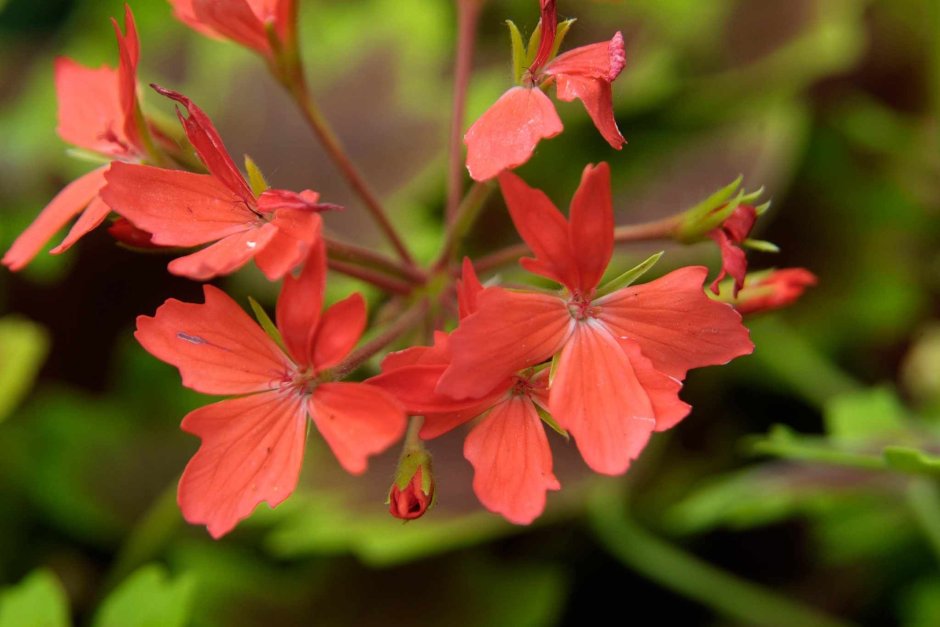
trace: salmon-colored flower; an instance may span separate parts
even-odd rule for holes
[[[135,117],[138,106],[136,96],[136,72],[139,56],[139,42],[133,16],[129,7],[125,5],[125,23],[126,33],[122,33],[116,21],[111,19],[118,42],[120,61],[117,69],[105,66],[95,69],[85,67],[68,58],[58,58],[55,64],[55,78],[58,107],[58,134],[63,140],[108,159],[137,163],[144,157],[145,151]],[[63,241],[50,252],[57,254],[65,251],[84,235],[100,225],[111,211],[99,197],[99,192],[105,183],[104,176],[107,165],[85,174],[68,185],[47,205],[33,222],[15,241],[1,262],[15,272],[25,267],[52,238],[61,229],[77,216],[77,220]]]
[[[185,386],[205,394],[240,395],[193,411],[183,419],[182,429],[202,438],[202,445],[187,466],[179,483],[178,501],[186,521],[206,525],[213,538],[227,533],[263,500],[275,507],[294,490],[300,473],[309,416],[343,467],[354,475],[366,471],[367,457],[384,450],[401,437],[406,423],[403,408],[391,395],[376,387],[361,383],[333,382],[329,370],[340,363],[362,336],[367,314],[361,295],[355,294],[321,313],[325,272],[325,253],[322,243],[316,244],[299,278],[286,277],[277,304],[277,327],[284,344],[278,345],[229,297],[215,287],[205,285],[205,304],[188,304],[172,299],[163,304],[153,317],[139,316],[135,338],[153,355],[179,369]]]
[[[708,237],[717,243],[720,249],[722,260],[722,269],[711,285],[712,292],[718,295],[720,281],[730,275],[734,280],[734,295],[736,296],[744,285],[747,268],[747,259],[744,251],[739,245],[747,239],[757,219],[757,211],[754,206],[742,204],[737,206],[725,221],[717,228],[708,233]]]
[[[313,244],[321,237],[322,221],[317,212],[336,207],[319,203],[318,193],[308,190],[299,193],[283,190],[268,190],[256,196],[233,162],[208,116],[184,95],[157,88],[161,93],[182,104],[190,115],[187,119],[180,112],[180,118],[189,139],[209,171],[207,175],[116,162],[106,174],[107,185],[100,195],[112,209],[140,229],[152,234],[151,243],[160,246],[190,247],[215,242],[210,246],[171,262],[168,267],[171,273],[202,280],[233,272],[253,258],[264,274],[271,280],[279,279],[303,262]]]
[[[748,285],[738,292],[735,299],[730,302],[742,315],[748,315],[786,307],[796,301],[803,293],[807,287],[816,285],[818,279],[814,274],[803,268],[786,268],[758,274],[749,278]]]
[[[490,180],[504,170],[517,167],[528,161],[539,141],[556,136],[564,129],[554,106],[542,89],[555,82],[557,98],[564,101],[581,100],[598,130],[613,148],[620,149],[625,141],[616,124],[613,113],[611,85],[626,65],[623,35],[618,31],[611,40],[576,48],[551,59],[557,30],[557,14],[554,0],[541,0],[541,34],[540,45],[533,62],[522,77],[522,84],[507,91],[469,128],[464,138],[467,148],[467,167],[471,177],[478,181]]]
[[[270,58],[273,54],[267,33],[267,25],[271,24],[277,37],[283,42],[293,41],[296,25],[296,0],[170,0],[175,16],[182,22],[205,35],[229,39],[254,50]]]
[[[435,391],[456,399],[472,399],[488,393],[511,375],[555,357],[557,361],[547,406],[555,420],[572,435],[589,467],[604,474],[622,474],[643,448],[653,431],[670,428],[686,415],[690,407],[677,398],[681,382],[689,368],[725,363],[754,349],[736,311],[726,304],[710,300],[701,289],[707,272],[703,267],[682,268],[648,284],[623,288],[600,296],[596,290],[613,252],[613,225],[608,166],[588,166],[572,202],[568,221],[546,196],[507,171],[500,175],[500,185],[516,227],[536,257],[522,260],[524,267],[565,286],[561,294],[487,288],[478,297],[478,310],[464,319],[447,341],[451,360]]]

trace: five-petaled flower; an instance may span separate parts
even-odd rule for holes
[[[272,49],[267,29],[269,24],[273,27],[273,33],[284,46],[294,40],[296,27],[296,0],[169,0],[173,7],[175,16],[190,27],[208,36],[226,38],[252,49],[270,59],[276,54]]]
[[[323,244],[316,244],[299,278],[286,277],[277,304],[277,326],[283,346],[267,335],[233,300],[215,287],[205,285],[205,304],[189,304],[172,299],[163,304],[153,317],[139,316],[135,336],[148,352],[179,369],[185,386],[205,394],[240,395],[193,411],[183,419],[182,429],[202,438],[202,445],[187,466],[179,483],[178,501],[186,521],[206,525],[213,538],[224,535],[263,501],[274,507],[294,491],[301,468],[309,416],[345,470],[356,475],[365,471],[369,455],[381,452],[401,437],[405,426],[405,413],[395,397],[370,384],[331,381],[330,369],[338,365],[358,341],[366,323],[365,304],[358,293],[321,312],[326,267]]]
[[[754,350],[739,314],[726,304],[709,300],[702,288],[707,270],[703,267],[685,267],[644,285],[625,287],[601,296],[596,290],[611,257],[613,245],[613,219],[608,166],[587,166],[572,204],[568,221],[545,195],[509,172],[501,173],[499,181],[515,226],[536,257],[522,260],[524,267],[565,286],[560,294],[487,287],[478,297],[478,310],[464,319],[447,341],[451,360],[435,391],[458,400],[478,398],[489,393],[507,377],[555,357],[557,361],[547,404],[558,425],[570,432],[589,467],[604,474],[622,474],[643,448],[653,431],[671,428],[691,409],[677,397],[682,379],[690,368],[724,363]]]
[[[557,28],[556,0],[541,0],[541,35],[540,44],[533,61],[522,77],[522,84],[507,91],[469,128],[464,138],[467,148],[467,167],[471,177],[478,181],[490,180],[504,170],[516,168],[528,161],[539,141],[556,136],[564,129],[551,100],[541,90],[552,82],[556,85],[557,97],[564,101],[581,100],[598,130],[613,148],[620,149],[625,141],[618,128],[613,113],[611,85],[626,65],[623,36],[618,31],[609,42],[601,42],[573,49],[552,59]]]
[[[148,131],[137,126],[136,70],[139,56],[139,42],[133,17],[129,6],[125,6],[125,34],[121,33],[116,21],[111,19],[118,42],[120,61],[117,69],[104,66],[97,69],[87,68],[66,57],[58,58],[55,65],[55,77],[58,107],[58,134],[65,141],[110,160],[139,162],[146,153],[140,133]],[[15,272],[25,267],[62,227],[75,217],[80,216],[63,241],[50,252],[54,254],[64,252],[79,239],[102,223],[111,211],[98,195],[104,185],[107,166],[102,166],[80,177],[68,185],[47,205],[33,222],[15,241],[1,262]]]
[[[319,212],[336,206],[318,203],[319,195],[309,189],[300,193],[271,189],[256,195],[233,162],[208,116],[184,95],[158,88],[159,92],[182,104],[190,117],[179,116],[188,137],[210,174],[200,174],[133,164],[115,163],[105,176],[107,184],[100,195],[110,207],[137,227],[152,234],[151,242],[156,245],[189,247],[214,242],[210,246],[171,262],[168,267],[172,273],[202,280],[233,272],[253,258],[264,274],[271,280],[279,279],[303,262],[309,251],[321,236],[322,222]]]

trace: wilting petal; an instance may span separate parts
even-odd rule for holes
[[[438,392],[457,399],[478,398],[488,394],[505,379],[523,368],[540,363],[558,351],[570,333],[574,322],[564,301],[554,296],[532,293],[517,293],[498,288],[488,288],[481,293],[479,310],[463,320],[458,328],[451,334],[449,342],[452,362],[439,382]]]
[[[589,294],[596,288],[608,265],[613,251],[613,233],[614,227],[610,180],[610,168],[605,162],[595,166],[587,166],[583,173],[581,182],[572,200],[570,214],[570,232],[571,246],[577,255],[578,286],[582,294]]]
[[[312,248],[299,277],[285,276],[281,291],[277,302],[276,316],[277,326],[291,355],[298,364],[305,367],[310,364],[311,352],[320,319],[326,276],[326,255],[324,243],[320,240]]]
[[[288,497],[295,489],[301,468],[307,427],[304,398],[292,392],[269,392],[220,402],[193,411],[184,418],[181,429],[202,438],[202,444],[186,468],[179,482],[178,502],[184,517],[190,523],[205,524],[213,537],[218,538],[230,531],[239,521],[249,516],[257,505],[265,500],[272,508]]]
[[[130,152],[130,143],[124,132],[125,121],[120,96],[117,70],[107,67],[95,69],[86,68],[65,57],[55,60],[55,78],[58,106],[58,134],[64,140],[79,147],[109,156],[124,156]]]
[[[275,389],[288,379],[293,366],[287,357],[253,320],[226,294],[213,286],[205,285],[205,304],[184,303],[174,299],[167,300],[156,312],[154,317],[138,316],[135,336],[144,348],[156,357],[178,368],[185,386],[200,392],[210,394],[239,394]]]
[[[549,402],[552,415],[560,425],[571,433],[587,465],[597,472],[612,475],[622,474],[643,449],[656,425],[655,412],[649,396],[638,377],[631,362],[614,337],[597,320],[577,324],[573,335],[563,349],[550,392]]]
[[[367,314],[365,302],[359,293],[355,293],[345,299],[334,304],[322,314],[313,344],[309,349],[311,363],[319,370],[327,369],[337,364],[349,353],[359,340],[365,330]]]
[[[486,508],[517,524],[529,524],[544,511],[547,490],[558,490],[561,486],[552,471],[552,456],[543,426],[533,403],[525,396],[513,395],[494,407],[486,418],[472,430],[465,441],[464,454],[475,470],[473,487],[477,496]]]
[[[741,323],[740,316],[731,306],[711,300],[704,293],[702,285],[707,274],[707,268],[697,266],[682,268],[651,282],[621,289],[594,302],[601,310],[598,316],[619,338],[635,340],[656,369],[681,380],[689,369],[703,366],[724,364],[736,357],[752,353],[753,349],[747,330]]]
[[[459,318],[462,319],[474,312],[478,309],[478,296],[484,289],[475,272],[472,262],[469,257],[465,257],[462,264],[462,278],[457,283],[457,294]]]
[[[270,48],[262,21],[246,0],[191,0],[192,10],[199,22],[206,25],[214,31],[223,36],[255,50],[263,54],[267,54]]]
[[[532,155],[536,146],[541,139],[554,137],[564,129],[551,100],[538,88],[514,87],[501,96],[470,128],[464,136],[464,141],[467,146],[467,167],[471,177],[479,182],[493,178],[503,170],[515,168],[527,162]]]
[[[81,213],[65,238],[59,245],[50,250],[50,254],[59,254],[66,251],[83,236],[100,225],[111,212],[110,208],[99,197],[95,197]]]
[[[77,179],[62,189],[42,211],[33,222],[14,242],[3,258],[2,263],[12,270],[17,271],[25,267],[59,230],[84,209],[99,192],[104,185],[104,173],[106,168],[99,168],[88,173]]]
[[[602,80],[577,76],[560,75],[556,77],[557,97],[564,101],[581,100],[586,110],[600,133],[613,149],[620,150],[626,141],[619,130],[613,112],[611,83]]]
[[[174,260],[168,264],[168,269],[171,273],[201,281],[205,281],[215,277],[232,273],[243,266],[255,256],[258,250],[266,247],[278,232],[272,224],[265,224],[258,228],[253,228],[228,236],[213,244],[196,252]]]
[[[153,234],[153,243],[168,246],[196,246],[253,228],[261,222],[236,195],[213,176],[114,162],[105,177],[108,183],[101,192],[102,199],[116,212],[129,220],[138,227]]]
[[[510,172],[503,172],[499,177],[500,187],[512,219],[517,231],[535,255],[535,259],[527,258],[522,260],[522,265],[529,271],[549,278],[574,290],[578,287],[578,277],[577,258],[571,247],[568,222],[543,191],[528,186],[521,178]]]
[[[543,72],[547,75],[558,76],[564,75],[598,79],[609,83],[617,78],[625,66],[626,61],[623,34],[617,31],[609,42],[601,42],[573,49],[560,55],[550,62]]]
[[[366,470],[368,456],[384,451],[404,434],[406,422],[406,416],[402,407],[393,397],[381,389],[362,383],[326,383],[318,386],[310,398],[309,405],[312,418],[318,429],[344,469],[353,474],[361,474]]]

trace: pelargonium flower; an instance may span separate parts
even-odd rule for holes
[[[312,247],[321,236],[322,222],[318,212],[335,206],[318,203],[319,195],[309,189],[299,193],[284,190],[270,189],[256,195],[233,162],[209,117],[189,99],[178,93],[157,88],[160,93],[182,104],[190,117],[179,116],[188,137],[210,174],[200,174],[133,164],[115,163],[105,176],[107,184],[100,195],[112,209],[140,229],[152,234],[151,243],[160,246],[190,247],[215,242],[210,246],[170,262],[169,272],[199,280],[205,280],[235,271],[253,258],[264,274],[271,280],[279,279],[303,262]]]
[[[321,241],[314,248],[299,278],[286,276],[278,301],[276,318],[282,344],[269,337],[228,295],[211,285],[204,286],[205,303],[191,304],[169,299],[151,317],[139,316],[135,338],[154,356],[178,368],[185,386],[205,394],[240,395],[193,411],[182,420],[182,429],[200,437],[203,443],[186,468],[179,483],[178,501],[186,521],[205,525],[215,539],[228,532],[263,500],[273,508],[293,492],[301,469],[309,416],[345,470],[355,475],[366,471],[367,457],[383,451],[403,435],[406,415],[397,400],[381,389],[367,384],[333,381],[329,370],[339,364],[357,343],[365,327],[366,311],[362,297],[357,293],[321,312],[325,274],[325,252]]]
[[[539,141],[557,136],[564,128],[551,101],[541,89],[554,82],[556,86],[556,96],[563,101],[581,100],[598,130],[613,148],[620,149],[625,141],[618,128],[613,113],[611,85],[626,65],[623,35],[618,31],[611,40],[573,49],[552,59],[558,26],[555,0],[541,0],[541,35],[540,44],[533,61],[521,78],[521,85],[509,89],[470,127],[464,137],[467,148],[467,167],[471,177],[478,181],[490,180],[504,170],[517,167],[528,161]]]
[[[268,24],[272,24],[277,37],[283,42],[292,41],[296,27],[295,18],[296,13],[295,0],[170,0],[175,16],[182,22],[201,33],[209,36],[229,39],[254,50],[267,57],[272,57],[273,53],[266,30]]]
[[[120,61],[117,69],[105,66],[95,69],[85,67],[66,57],[56,59],[55,78],[58,107],[58,134],[63,140],[106,159],[133,162],[140,162],[146,153],[135,118],[138,106],[136,95],[136,72],[139,56],[139,40],[130,6],[125,6],[125,23],[126,33],[122,33],[116,21],[112,20],[118,43]],[[75,217],[80,216],[63,241],[51,251],[54,255],[63,252],[103,221],[111,211],[98,195],[105,182],[106,165],[85,174],[68,185],[52,199],[32,223],[14,242],[1,261],[14,272],[26,266],[63,226]]]
[[[749,283],[735,297],[730,303],[743,315],[749,315],[786,307],[796,301],[803,293],[807,287],[816,285],[818,279],[814,274],[803,268],[785,268],[759,273],[749,277]]]
[[[568,221],[542,192],[531,188],[511,172],[503,172],[498,179],[515,226],[536,257],[522,260],[524,268],[564,285],[561,294],[487,287],[478,297],[478,310],[464,319],[447,341],[451,360],[435,391],[458,400],[480,398],[510,375],[553,358],[557,360],[547,405],[555,421],[572,435],[587,464],[598,473],[619,474],[625,471],[655,430],[670,429],[691,409],[677,397],[683,377],[690,368],[725,363],[754,349],[738,313],[728,305],[710,300],[702,290],[707,271],[704,267],[685,267],[644,285],[624,287],[605,295],[596,290],[612,255],[614,226],[610,190],[610,172],[606,164],[587,167],[572,202]]]
[[[717,243],[720,249],[722,260],[722,269],[711,285],[712,293],[719,294],[719,282],[729,275],[734,279],[734,295],[736,296],[744,285],[747,268],[747,259],[744,251],[739,245],[747,239],[757,219],[757,210],[752,205],[742,204],[736,207],[729,216],[719,227],[709,232],[707,236]]]

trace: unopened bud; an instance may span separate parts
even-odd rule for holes
[[[396,479],[391,488],[388,499],[389,511],[395,517],[404,520],[411,520],[422,517],[433,502],[434,492],[434,485],[430,455],[423,451],[417,451],[404,455],[400,461]]]
[[[802,295],[806,288],[814,285],[818,282],[816,276],[804,268],[787,268],[749,275],[747,284],[730,303],[743,315],[753,314],[783,308],[793,303]]]

